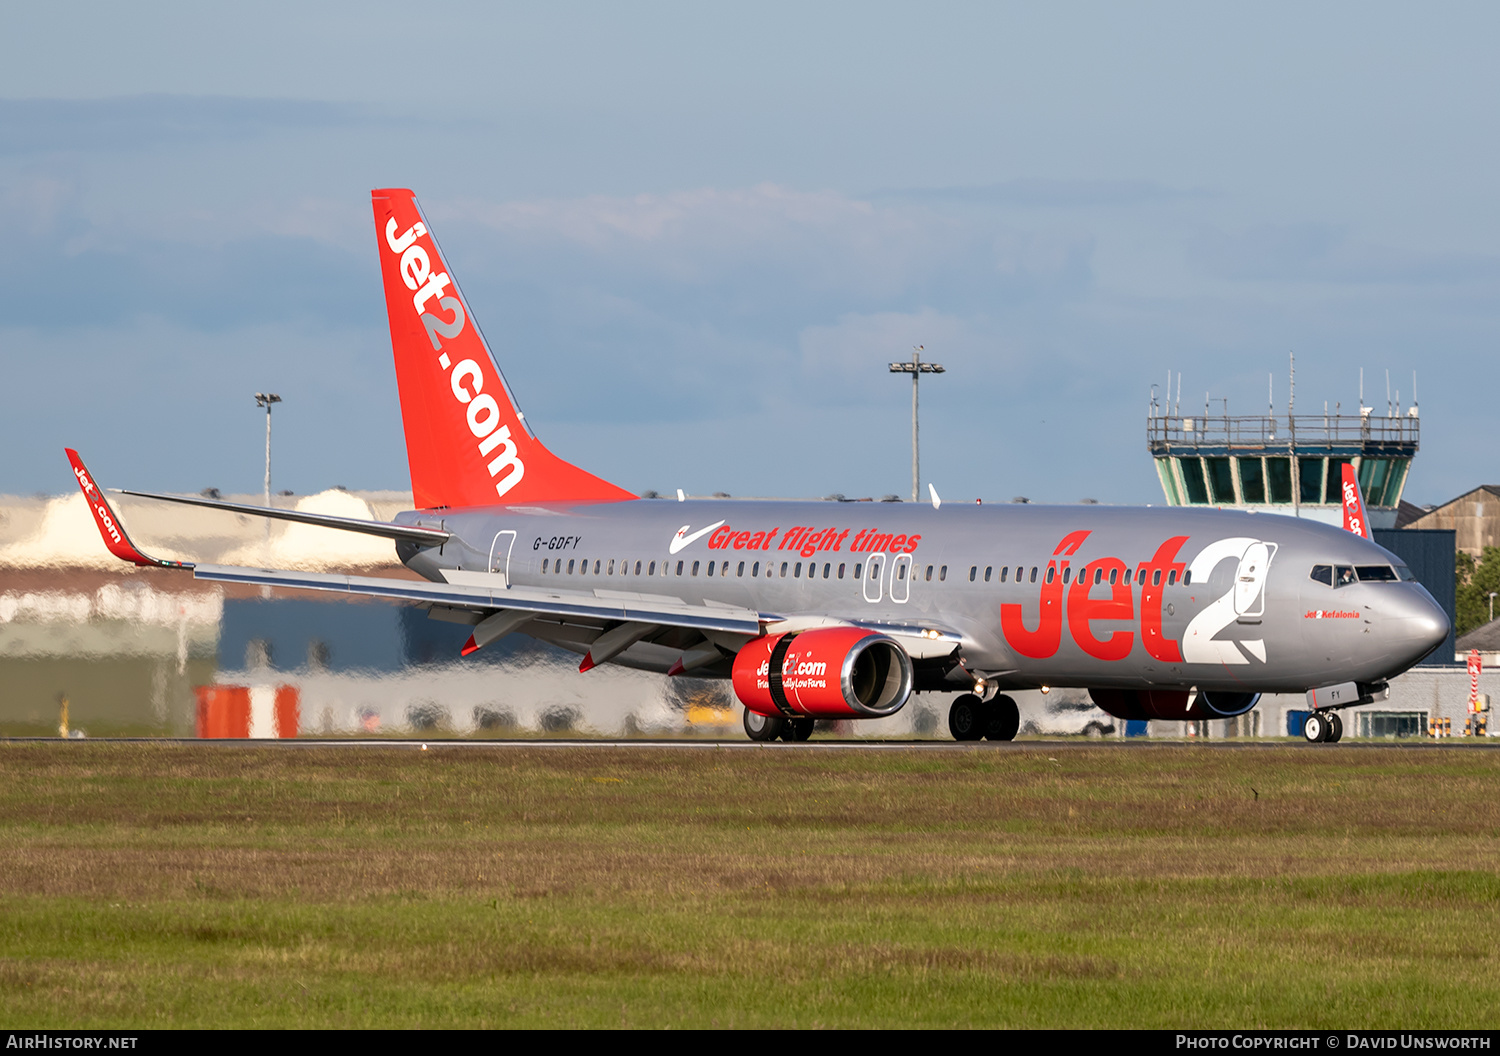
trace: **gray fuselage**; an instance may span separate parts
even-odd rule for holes
[[[759,612],[767,632],[822,620],[940,630],[952,666],[1004,687],[1197,688],[1228,691],[1292,692],[1349,681],[1376,683],[1411,667],[1447,638],[1445,613],[1395,556],[1365,539],[1325,524],[1279,516],[1215,510],[1148,508],[717,500],[640,500],[620,503],[414,511],[397,520],[445,528],[456,536],[442,548],[401,547],[402,561],[425,578],[442,582],[446,572],[488,572],[515,586],[665,596],[696,604],[727,604]],[[689,640],[679,633],[637,643],[615,661],[665,671]],[[557,622],[528,625],[526,633],[583,652],[598,629]],[[1356,574],[1312,578],[1317,567],[1367,570]]]

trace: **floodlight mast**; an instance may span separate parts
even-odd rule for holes
[[[266,412],[265,476],[264,477],[264,501],[267,508],[271,507],[271,464],[272,408],[275,403],[283,402],[278,394],[270,393],[255,393],[257,407],[264,407]],[[266,559],[269,560],[270,519],[265,523],[265,535]]]
[[[945,373],[945,367],[935,363],[923,362],[921,358],[924,346],[914,346],[914,353],[911,362],[891,362],[888,369],[892,373],[910,373],[912,378],[912,502],[918,501],[920,480],[919,465],[919,453],[918,384],[921,373]]]

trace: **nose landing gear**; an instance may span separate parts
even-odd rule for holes
[[[1001,741],[1012,741],[1019,730],[1020,720],[1018,707],[1012,698],[1002,694],[987,702],[973,694],[964,694],[954,700],[949,710],[949,730],[956,741],[976,741],[982,739]]]
[[[1304,737],[1311,743],[1337,743],[1342,737],[1342,720],[1336,712],[1321,712],[1315,711],[1309,715],[1304,724]]]

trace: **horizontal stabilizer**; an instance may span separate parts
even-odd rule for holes
[[[240,514],[264,517],[399,540],[408,540],[434,546],[445,544],[453,534],[441,529],[422,526],[372,521],[362,519],[281,509],[259,505],[239,503],[203,497],[150,493],[124,489],[111,489],[119,494],[209,508]]]

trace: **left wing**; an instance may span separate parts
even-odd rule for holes
[[[761,635],[765,620],[757,611],[719,604],[692,604],[671,596],[608,591],[556,590],[510,586],[503,576],[472,572],[453,574],[460,582],[434,583],[374,577],[190,563],[160,559],[147,555],[130,541],[118,517],[75,451],[66,451],[106,547],[117,557],[140,566],[190,570],[197,580],[326,591],[404,601],[471,614],[464,621],[478,625],[463,651],[465,655],[539,617],[578,619],[599,627],[599,634],[580,668],[586,671],[665,627],[749,637]],[[284,518],[359,531],[380,528],[376,533],[437,543],[452,536],[448,531],[316,515],[284,517],[288,511],[275,511]],[[147,495],[242,512],[267,514],[262,507],[176,497]],[[352,520],[358,527],[334,523]]]

